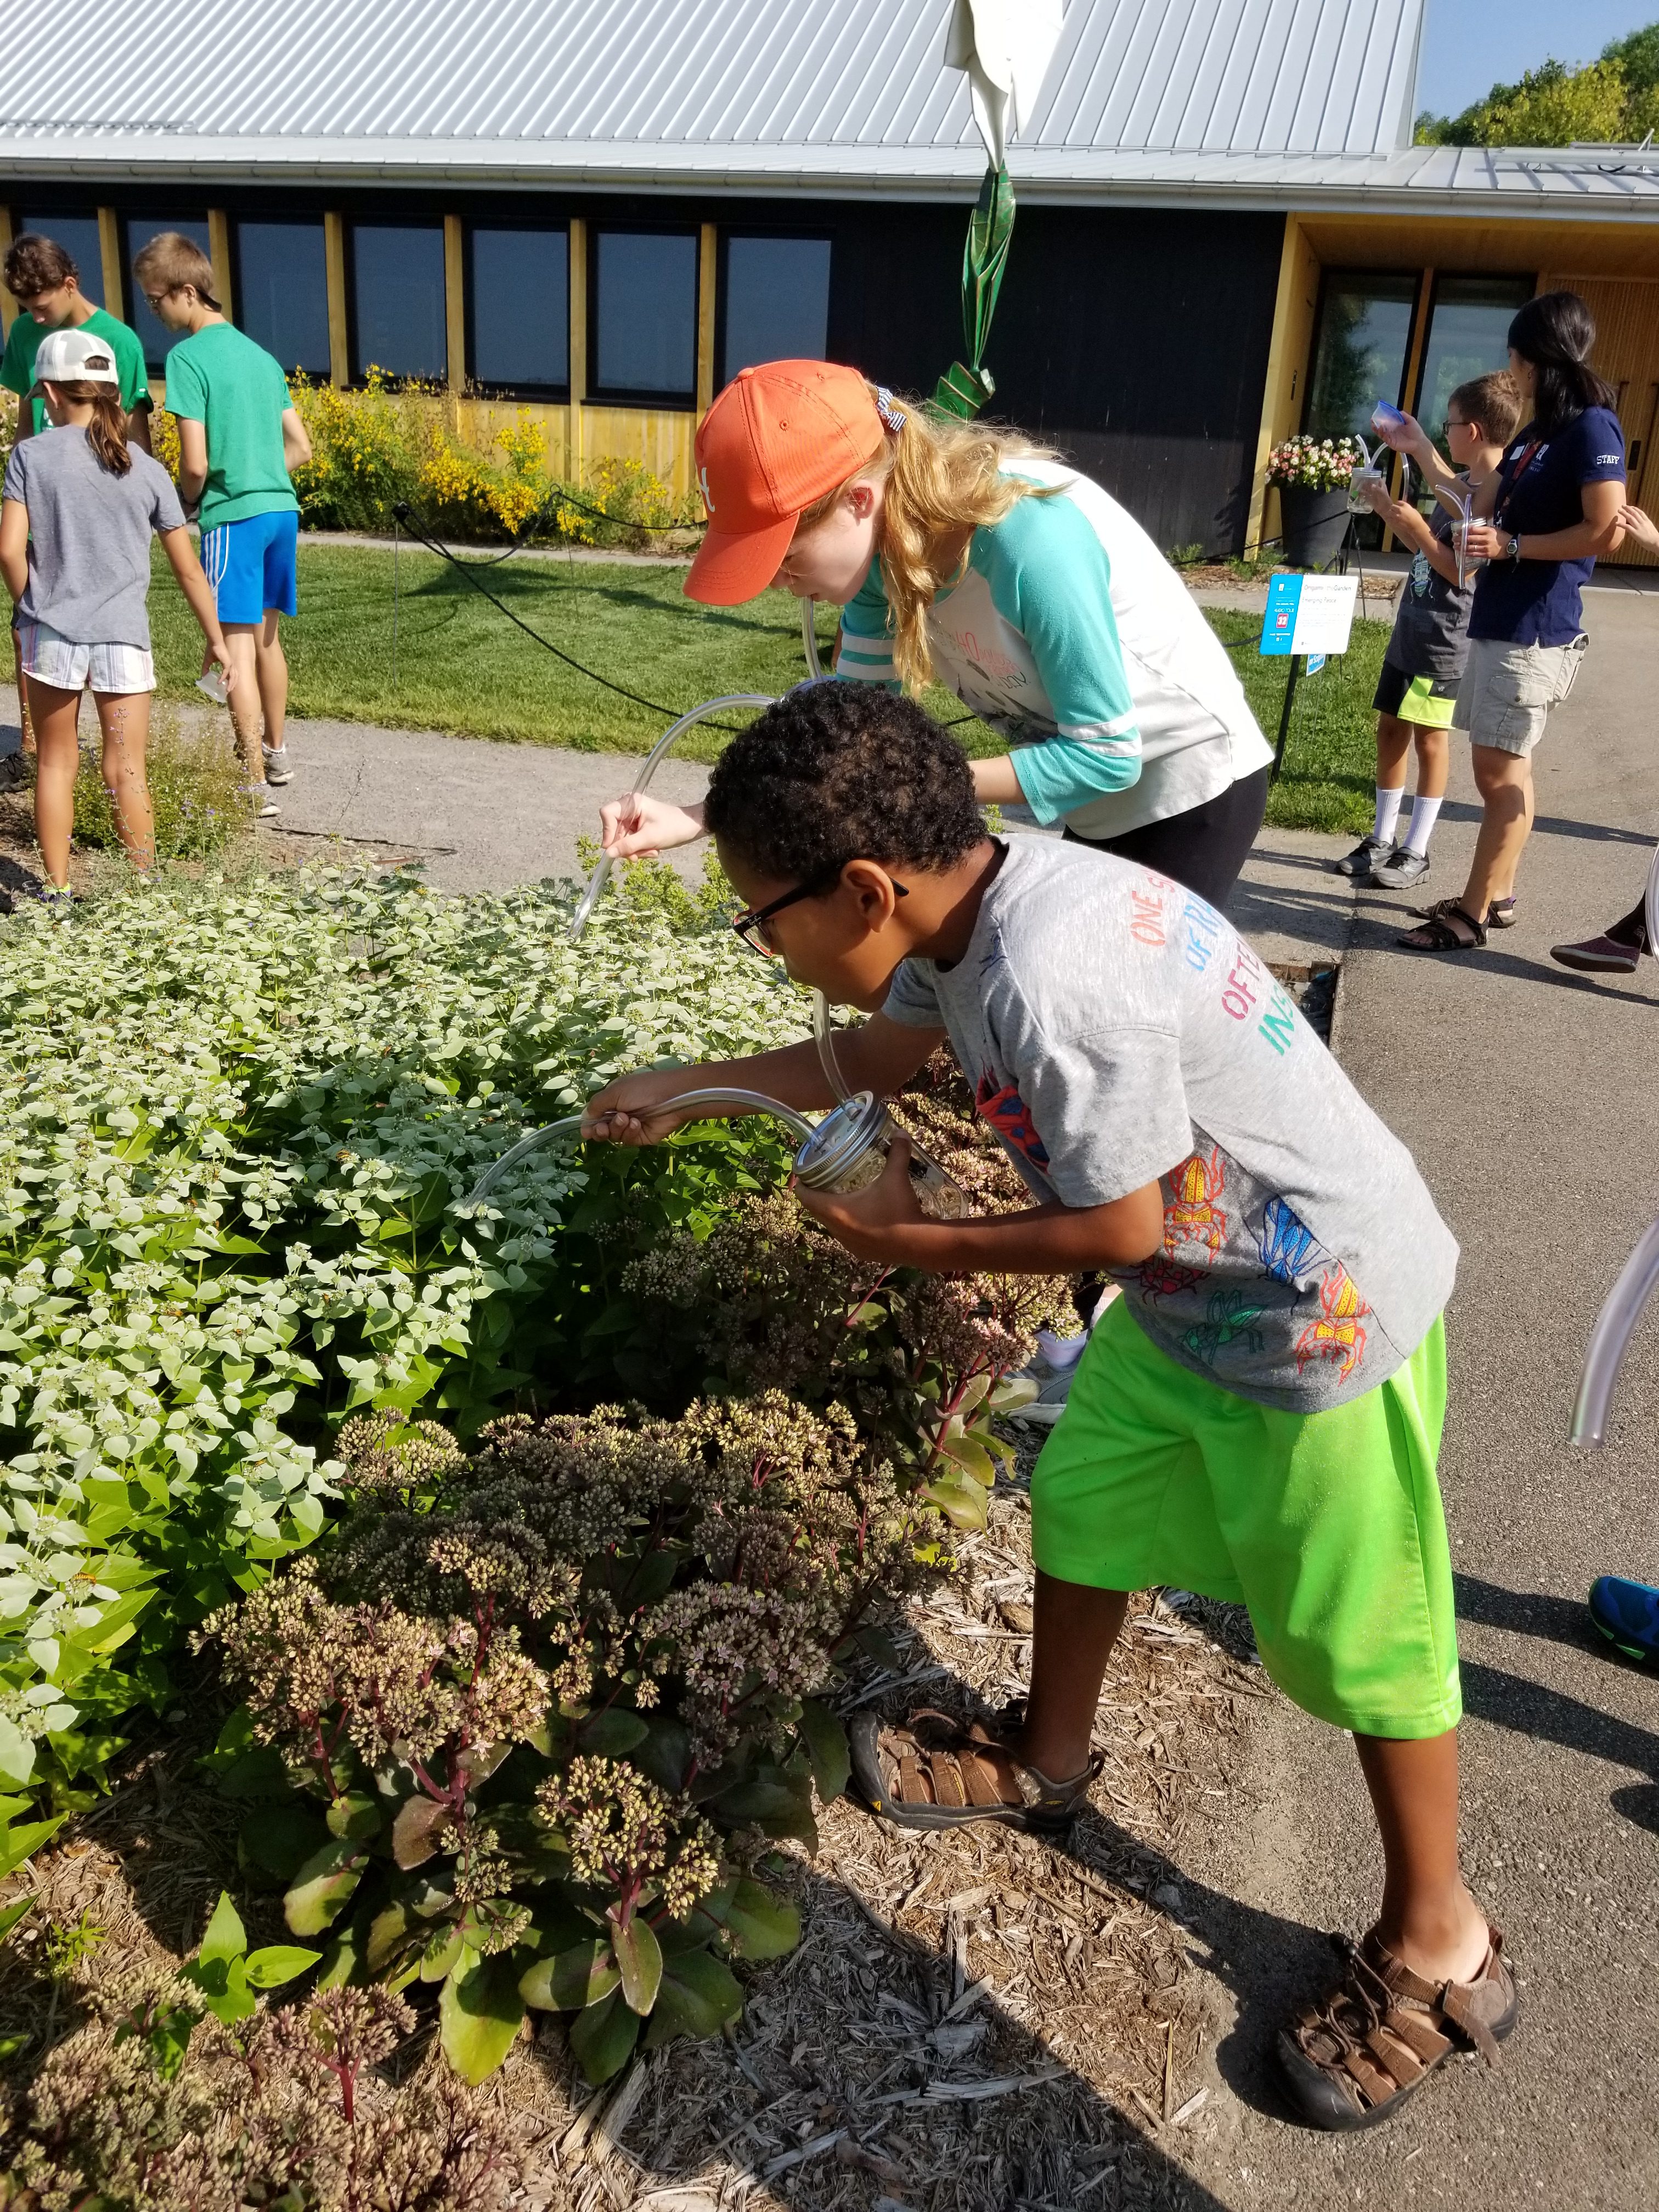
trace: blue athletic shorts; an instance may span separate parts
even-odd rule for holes
[[[215,594],[220,623],[260,625],[266,610],[293,616],[297,612],[296,567],[298,516],[294,510],[276,510],[219,525],[204,533],[201,549],[202,565]]]

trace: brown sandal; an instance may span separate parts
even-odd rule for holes
[[[1465,951],[1486,946],[1487,939],[1486,926],[1474,920],[1457,901],[1448,898],[1424,910],[1423,926],[1398,936],[1395,943],[1404,949],[1427,951]]]
[[[1093,1753],[1085,1771],[1068,1780],[1056,1781],[1016,1759],[1000,1735],[979,1721],[966,1728],[940,1711],[926,1709],[913,1713],[902,1725],[886,1726],[873,1714],[859,1715],[850,1731],[852,1774],[856,1792],[879,1816],[899,1826],[938,1830],[988,1820],[1041,1834],[1059,1834],[1075,1819],[1103,1764],[1103,1754]]]
[[[1279,2057],[1291,2100],[1303,2120],[1322,2130],[1352,2130],[1376,2124],[1455,2050],[1474,2051],[1494,2067],[1499,2063],[1498,2044],[1513,2031],[1518,2016],[1518,1998],[1511,1972],[1502,1956],[1503,1932],[1493,1925],[1483,1967],[1469,1984],[1431,1983],[1413,1972],[1370,1932],[1358,1947],[1335,1938],[1347,1964],[1343,1980],[1322,2006],[1305,2008],[1279,2037]]]

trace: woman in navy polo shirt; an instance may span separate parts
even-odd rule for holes
[[[1597,556],[1617,550],[1626,495],[1624,442],[1611,389],[1587,362],[1596,333],[1589,309],[1577,294],[1561,290],[1537,296],[1520,308],[1508,329],[1509,362],[1528,418],[1475,497],[1467,552],[1480,562],[1469,623],[1470,651],[1454,713],[1454,726],[1467,730],[1485,812],[1464,892],[1425,910],[1424,924],[1397,940],[1412,951],[1467,951],[1486,943],[1488,927],[1508,927],[1515,919],[1514,882],[1534,813],[1530,754],[1544,732],[1550,709],[1568,696],[1587,641],[1581,628],[1581,592]],[[1407,417],[1389,441],[1413,455],[1432,485],[1452,475],[1413,419]]]

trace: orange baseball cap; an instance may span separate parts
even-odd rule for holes
[[[746,368],[718,395],[697,432],[694,453],[709,526],[683,587],[687,597],[713,605],[732,605],[753,599],[773,581],[789,545],[799,514],[854,476],[880,450],[884,422],[866,380],[854,368],[819,361],[789,360]]]

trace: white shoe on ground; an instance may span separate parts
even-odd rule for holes
[[[270,820],[277,817],[281,811],[267,783],[263,781],[248,787],[248,793],[256,820]]]
[[[293,771],[286,744],[276,749],[265,744],[262,747],[265,783],[270,786],[282,786],[291,781]]]

